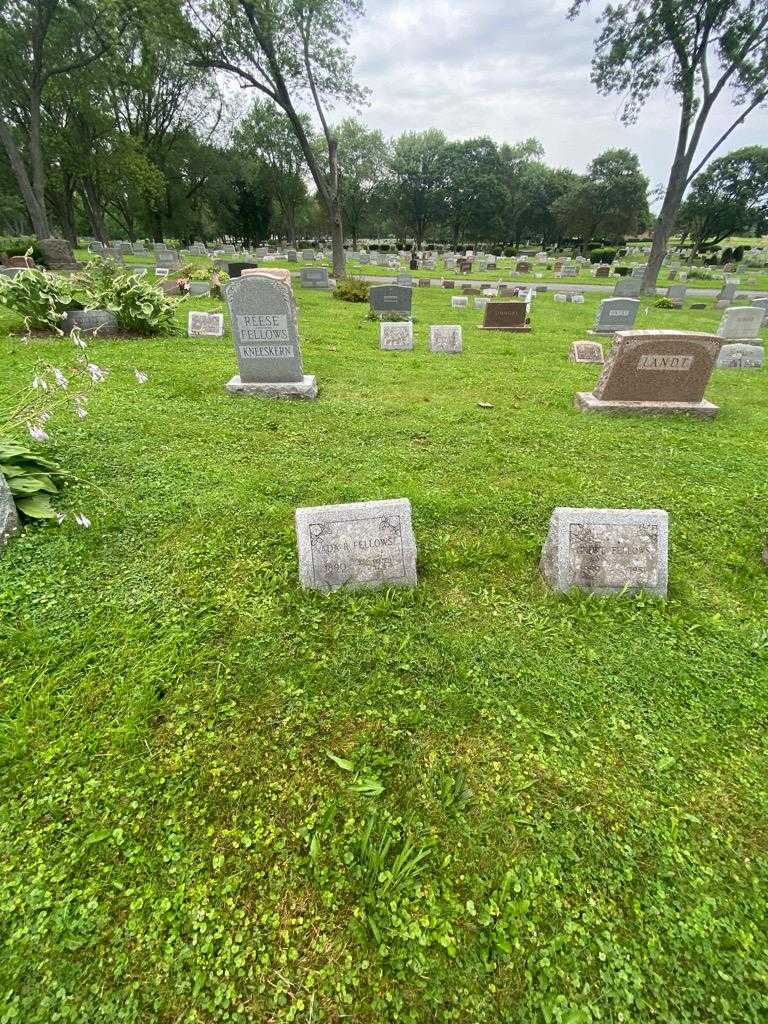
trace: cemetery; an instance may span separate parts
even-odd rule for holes
[[[155,13],[164,37],[121,51],[118,36],[137,33],[105,5],[53,6],[50,25],[22,0],[26,47],[6,11],[0,17],[12,101],[0,100],[0,570],[2,1022],[131,1024],[662,1024],[762,1024],[768,1017],[768,786],[765,762],[768,679],[768,150],[756,145],[707,154],[673,212],[612,123],[612,144],[580,173],[533,140],[464,139],[423,126],[390,139],[361,120],[326,120],[331,101],[357,95],[346,56],[357,5],[280,6],[257,0],[259,33],[237,5],[179,8],[198,27],[177,37],[168,11]],[[629,9],[613,9],[601,49],[644,70],[633,86],[642,99],[654,78]],[[113,63],[121,62],[135,109],[167,111],[179,96],[170,145],[125,128]],[[63,61],[49,66],[39,109],[25,63],[49,30]],[[263,95],[215,119],[223,74]],[[738,0],[711,30],[736,32],[752,17]],[[413,194],[424,157],[442,192]],[[750,63],[739,86],[751,97],[768,64]],[[303,91],[316,106],[294,118],[293,99]],[[89,119],[106,135],[79,137]]]

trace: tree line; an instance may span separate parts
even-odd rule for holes
[[[255,242],[274,232],[288,236],[330,234],[336,276],[344,275],[344,236],[393,234],[422,244],[428,237],[457,245],[466,239],[513,244],[575,236],[585,241],[635,234],[649,225],[648,184],[633,153],[620,147],[597,156],[583,174],[547,166],[537,140],[500,145],[485,137],[452,142],[434,128],[388,140],[352,118],[333,125],[327,113],[334,102],[363,103],[366,93],[355,83],[348,43],[351,26],[363,11],[359,0],[39,0],[7,0],[0,10],[0,145],[0,215],[6,228],[28,224],[40,239],[57,229],[72,241],[83,228],[100,239],[108,235],[191,238],[227,235]],[[654,280],[673,230],[680,226],[701,244],[721,230],[700,207],[727,190],[736,193],[736,175],[726,172],[700,186],[697,179],[721,144],[768,95],[768,7],[746,0],[714,5],[710,0],[641,0],[618,9],[606,8],[595,47],[592,78],[600,91],[623,93],[625,120],[632,121],[652,91],[665,86],[679,99],[678,143],[655,221],[646,284]],[[739,110],[729,128],[702,154],[700,143],[710,113],[726,93]],[[250,101],[239,111],[223,87],[236,82]],[[745,207],[743,194],[733,203],[736,214]],[[584,0],[576,0],[571,15],[579,13]]]

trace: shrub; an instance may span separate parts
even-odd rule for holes
[[[333,297],[342,301],[354,303],[360,303],[368,301],[369,284],[366,282],[357,278],[349,277],[338,282],[337,286],[333,292]]]
[[[107,309],[114,314],[118,324],[122,329],[144,335],[160,334],[176,334],[178,329],[175,320],[177,302],[159,289],[142,278],[126,274],[121,274],[113,279],[107,287],[89,296],[91,307]]]
[[[589,259],[592,264],[601,264],[599,263],[609,264],[613,262],[617,255],[618,249],[615,247],[597,247],[589,252]]]
[[[691,267],[688,271],[688,278],[698,280],[712,280],[713,276],[711,272],[701,267]]]
[[[14,311],[23,317],[28,328],[49,328],[61,333],[59,326],[68,311],[82,309],[83,305],[76,295],[75,281],[43,270],[31,269],[22,271],[12,278],[3,277],[0,281],[0,304]]]
[[[665,309],[673,309],[680,308],[676,305],[675,301],[667,297],[662,297],[657,299],[654,304],[656,308]]]
[[[51,503],[51,496],[59,493],[66,475],[57,464],[34,453],[23,445],[12,441],[0,439],[0,472],[5,477],[17,508],[23,521],[50,519],[56,518],[56,512]]]
[[[631,272],[631,268],[627,266],[617,266],[613,265],[613,273],[619,276],[628,276]]]
[[[0,238],[0,253],[3,257],[24,256],[32,249],[32,257],[37,264],[43,264],[43,259],[42,254],[36,244],[36,239],[32,236],[8,236]]]

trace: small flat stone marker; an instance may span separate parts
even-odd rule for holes
[[[428,346],[430,352],[450,354],[458,354],[463,351],[462,336],[462,328],[458,325],[431,325]]]
[[[668,581],[668,512],[659,509],[643,510],[576,508],[559,507],[554,509],[540,561],[540,570],[552,589],[558,592],[566,592],[574,588],[600,595],[611,595],[644,591],[666,598]]]
[[[593,363],[604,364],[604,353],[602,344],[594,341],[583,340],[572,343],[569,352],[569,361],[581,363]]]
[[[222,288],[228,307],[238,365],[240,373],[229,381],[226,388],[229,393],[254,397],[297,398],[314,399],[317,395],[316,378],[303,373],[298,334],[296,305],[292,291],[284,282],[265,276],[242,276],[226,283]]]
[[[412,526],[410,500],[399,499],[299,508],[295,512],[300,581],[304,588],[328,592],[343,588],[352,589],[394,586],[417,586],[416,547]]]
[[[380,348],[384,350],[399,350],[412,351],[414,346],[412,322],[381,322],[380,327]]]
[[[714,418],[720,409],[703,398],[721,346],[721,339],[713,335],[701,333],[686,333],[675,330],[640,330],[617,333],[594,392],[578,392],[573,403],[583,412],[658,414],[690,413],[701,418]]]
[[[213,313],[198,311],[190,311],[188,315],[188,337],[223,337],[224,333],[224,316],[220,313]]]

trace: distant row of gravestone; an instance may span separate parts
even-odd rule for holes
[[[566,592],[574,588],[592,593],[608,595],[645,591],[665,598],[668,584],[668,513],[663,510],[597,509],[560,507],[553,510],[539,565],[543,577],[555,591]],[[304,588],[327,592],[337,590],[417,585],[417,552],[410,501],[404,498],[296,508],[295,519],[300,581]]]

